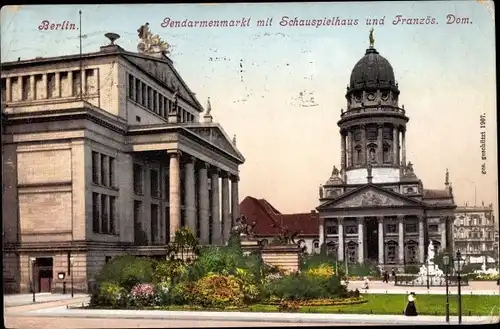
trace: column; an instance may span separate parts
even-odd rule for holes
[[[384,258],[385,253],[384,246],[384,218],[385,217],[381,216],[377,218],[378,220],[378,262],[379,264],[383,264],[385,263]]]
[[[401,161],[406,165],[406,156],[405,139],[405,129],[402,129],[401,132],[402,151],[401,157]]]
[[[419,243],[418,241],[419,247],[419,261],[422,265],[425,261],[425,239],[424,233],[425,235],[424,228],[424,218],[423,216],[419,216],[418,220],[419,230]]]
[[[341,167],[342,173],[344,173],[346,168],[346,137],[343,130],[342,129],[340,133],[341,141]]]
[[[398,239],[399,252],[398,259],[400,264],[404,264],[404,217],[403,215],[399,215],[397,216],[398,220]]]
[[[325,242],[325,232],[324,225],[325,219],[323,218],[319,218],[319,241],[320,251],[322,247],[323,249],[323,245]]]
[[[378,131],[377,138],[377,146],[378,144],[377,151],[377,160],[378,164],[383,164],[383,124],[378,124],[377,127]]]
[[[56,72],[55,75],[55,89],[53,95],[53,97],[61,97],[61,87],[60,72]]]
[[[211,243],[214,245],[219,245],[222,243],[221,238],[221,224],[219,190],[219,168],[211,168],[211,200],[212,202],[211,207],[211,211],[212,217],[211,215],[212,227],[212,236]]]
[[[81,88],[81,96],[85,95],[86,93],[86,70],[84,69],[81,70],[81,77],[80,75],[81,82],[80,80]],[[80,94],[80,91],[79,92]]]
[[[68,84],[69,96],[74,96],[73,83],[73,71],[69,71],[68,74]]]
[[[6,79],[6,93],[5,100],[6,102],[10,102],[12,99],[12,92],[11,83],[11,79],[12,78],[8,77]]]
[[[364,218],[359,216],[358,221],[358,263],[364,263]]]
[[[30,94],[28,95],[28,99],[33,100],[37,99],[36,98],[36,90],[35,77],[34,75],[30,75],[29,78],[30,90]]]
[[[229,239],[231,227],[230,205],[229,192],[229,178],[227,173],[223,173],[222,180],[222,187],[221,191],[222,197],[222,212],[221,210],[222,215],[223,237],[223,243],[227,243]]]
[[[173,241],[176,232],[180,225],[181,216],[180,211],[181,202],[180,191],[180,151],[174,151],[171,153],[169,153],[169,192],[170,226],[170,241]]]
[[[361,130],[361,135],[362,147],[361,154],[362,160],[362,164],[368,164],[370,160],[368,157],[367,146],[366,132],[366,128],[365,124],[360,126]]]
[[[186,160],[185,167],[185,198],[186,212],[185,210],[186,218],[186,225],[189,230],[196,236],[197,230],[196,212],[195,195],[195,158],[189,155]]]
[[[208,174],[207,170],[208,165],[206,163],[202,163],[199,169],[198,175],[199,179],[199,209],[200,241],[200,245],[205,245],[209,244],[209,203],[208,180]]]
[[[343,219],[344,218],[340,217],[337,219],[338,223],[338,260],[340,261],[344,261],[345,250],[344,243],[344,236],[343,223]]]
[[[47,74],[43,74],[42,77],[42,91],[40,97],[40,99],[47,99],[48,97],[48,83]]]
[[[440,227],[441,235],[441,250],[445,250],[447,248],[447,244],[446,233],[447,232],[446,228],[446,217],[441,217]]]
[[[347,167],[352,167],[353,165],[353,141],[352,143],[353,138],[353,134],[351,130],[348,130],[347,149],[348,155],[347,153],[348,159]]]
[[[239,198],[239,177],[235,175],[231,175],[231,205],[232,225],[233,227],[236,222],[236,220],[240,217]]]
[[[392,163],[397,166],[399,166],[399,131],[397,126],[395,124],[393,127],[393,158]]]

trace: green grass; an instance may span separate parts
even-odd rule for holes
[[[389,314],[393,315],[402,314],[406,305],[407,299],[407,295],[397,294],[363,294],[367,301],[366,303],[349,305],[335,306],[305,306],[300,308],[299,312],[304,313],[336,313],[340,314],[344,313],[359,314]],[[485,316],[499,314],[500,296],[472,295],[464,295],[462,298],[462,312],[463,316]],[[416,304],[419,315],[445,315],[445,307],[446,299],[445,295],[416,295]],[[223,311],[271,312],[278,312],[276,305],[255,304],[242,309],[229,309]],[[449,296],[449,301],[450,315],[457,315],[457,295]],[[163,310],[204,310],[204,309],[186,306],[169,306],[160,308]]]

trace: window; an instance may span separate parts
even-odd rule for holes
[[[409,241],[406,247],[406,262],[409,263],[416,263],[417,261],[417,243],[413,241]]]
[[[110,226],[109,233],[112,234],[117,234],[115,225],[116,217],[115,219],[116,207],[116,197],[114,196],[109,196],[110,203],[109,212],[109,228]]]
[[[327,254],[332,254],[336,256],[337,256],[338,247],[337,243],[331,242],[327,244]]]
[[[159,224],[158,226],[159,214],[158,209],[159,209],[157,204],[151,204],[151,243],[154,244],[159,243],[158,234]]]
[[[92,153],[92,179],[93,183],[97,184],[101,183],[99,181],[99,172],[100,174],[99,166],[100,164],[99,153],[98,153],[94,151]]]
[[[101,185],[105,186],[109,185],[107,183],[108,178],[107,173],[107,156],[101,154],[100,158],[101,166],[100,165],[101,173],[100,177],[101,181]]]
[[[167,206],[165,209],[165,237],[166,243],[169,243],[170,241],[170,208]],[[200,233],[198,229],[198,238]]]
[[[111,256],[105,256],[105,263],[107,263],[113,258]]]
[[[150,188],[151,196],[154,197],[159,197],[160,193],[159,186],[159,178],[158,171],[153,169],[151,170],[150,171]]]
[[[356,234],[358,233],[357,226],[355,225],[349,225],[351,226],[346,226],[346,234]]]
[[[338,234],[338,226],[327,226],[326,228],[327,234]]]
[[[385,146],[383,148],[383,163],[390,163],[391,161],[390,155],[390,151],[389,147]]]
[[[99,203],[100,199],[98,193],[93,193],[93,200],[92,198],[93,206],[93,214],[92,212],[93,219],[92,224],[93,222],[93,232],[95,233],[99,233],[100,231],[100,207]]]
[[[429,232],[435,233],[438,232],[438,225],[436,224],[432,224],[430,225],[429,226]]]
[[[378,129],[376,126],[370,125],[366,127],[366,131],[367,139],[370,140],[377,140],[378,133]]]
[[[134,165],[133,177],[134,189],[134,193],[138,195],[142,195],[143,193],[143,169],[141,165],[135,164]]]
[[[129,75],[128,92],[128,97],[132,99],[133,100],[135,100],[135,94],[134,89],[135,85],[134,78],[130,73]]]
[[[356,263],[357,261],[356,257],[357,253],[357,244],[355,243],[348,243],[347,248],[347,259],[348,263]]]
[[[392,264],[396,263],[397,259],[396,254],[397,256],[397,243],[393,241],[389,241],[387,244],[387,251],[386,258],[388,263],[391,264]]]
[[[478,220],[478,225],[482,225],[482,220],[480,217]]]
[[[356,150],[355,164],[357,165],[361,164],[361,148],[358,146],[357,145],[355,152]]]
[[[406,232],[409,233],[416,233],[417,231],[417,224],[413,223],[409,223],[411,224],[406,224]]]
[[[318,240],[314,240],[313,243],[313,247],[314,249],[318,249],[320,246],[319,245],[319,241]]]
[[[115,174],[115,165],[116,161],[115,158],[111,157],[109,157],[109,168],[108,170],[109,178],[108,182],[110,187],[116,187]]]
[[[389,233],[396,233],[398,232],[397,227],[397,225],[395,224],[386,224],[386,232]]]
[[[108,199],[106,195],[102,194],[101,195],[101,232],[98,233],[110,233],[109,230],[109,210]]]

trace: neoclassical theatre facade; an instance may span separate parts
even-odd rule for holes
[[[423,263],[426,257],[429,240],[436,249],[452,246],[452,229],[455,205],[447,170],[443,189],[424,189],[422,181],[418,178],[411,162],[407,160],[405,135],[409,120],[404,105],[399,106],[400,91],[391,64],[371,45],[352,71],[346,94],[347,108],[341,111],[339,123],[341,141],[341,158],[340,169],[334,166],[330,178],[320,187],[318,212],[320,217],[319,236],[320,245],[337,254],[339,260],[355,263],[369,262],[392,267]]]
[[[55,291],[72,278],[77,291],[84,291],[103,265],[112,257],[125,253],[155,257],[166,255],[166,246],[178,227],[188,227],[199,237],[201,244],[223,244],[227,241],[232,224],[239,215],[238,185],[239,167],[245,160],[237,148],[235,138],[229,138],[220,124],[213,121],[210,102],[204,108],[183,80],[165,52],[129,52],[115,44],[116,35],[112,33],[113,41],[96,52],[2,63],[2,119],[3,191],[4,291],[28,291],[33,280],[36,292]]]

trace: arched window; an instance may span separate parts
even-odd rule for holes
[[[383,163],[389,163],[391,162],[391,158],[390,147],[388,145],[384,145],[383,148]]]
[[[359,145],[355,147],[355,155],[356,153],[355,160],[355,165],[360,165],[362,162],[361,148]]]

